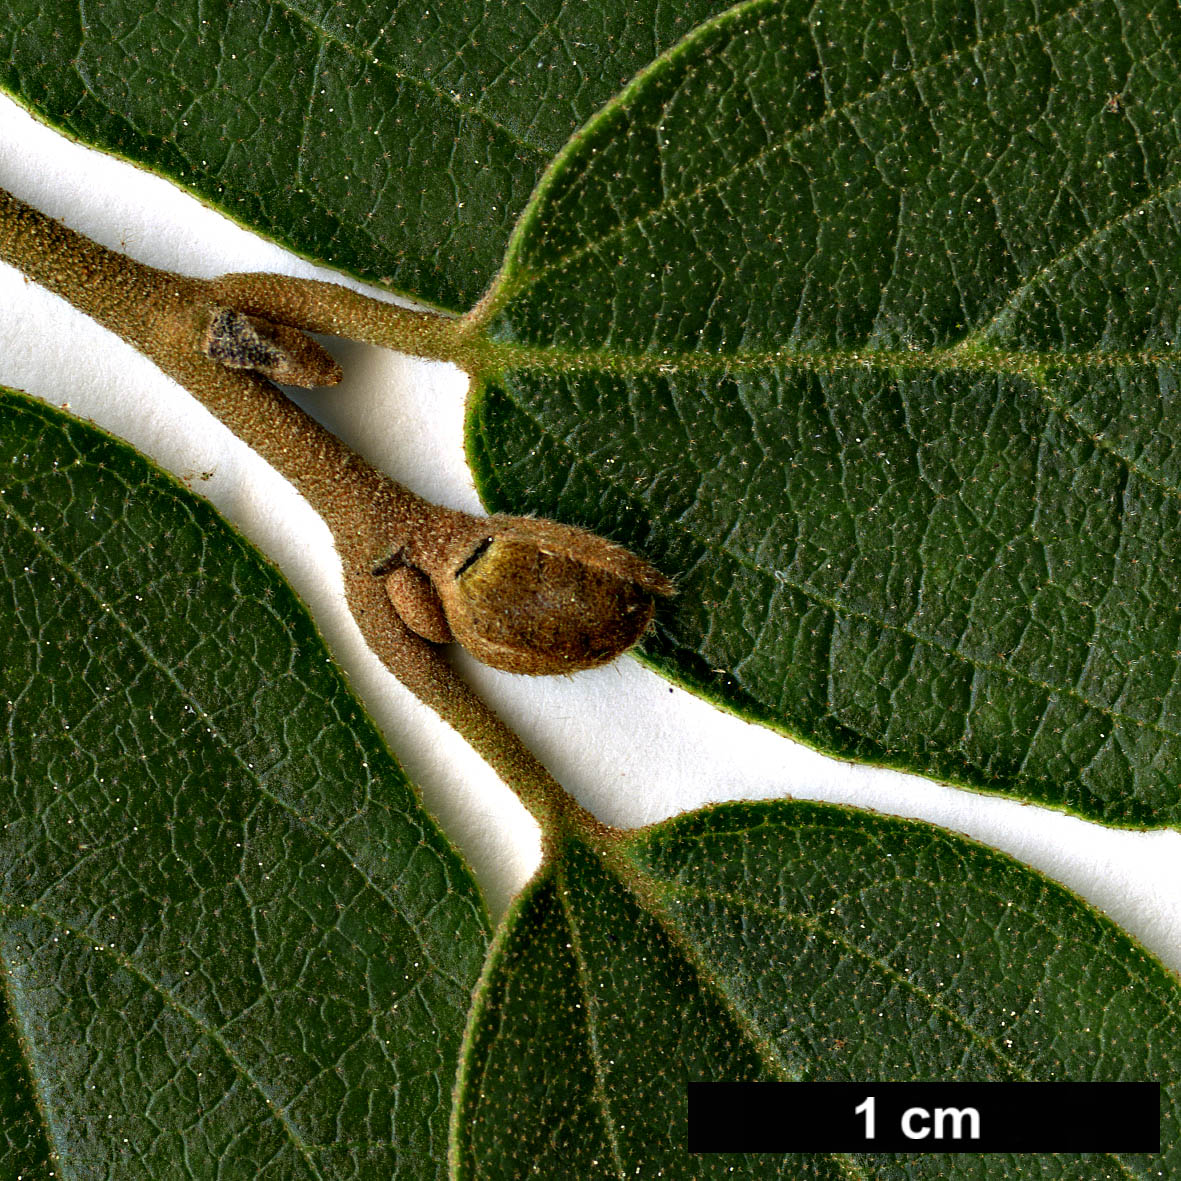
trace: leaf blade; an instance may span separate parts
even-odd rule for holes
[[[1177,824],[1181,799],[1170,768],[1181,751],[1174,613],[1181,572],[1172,556],[1176,464],[1167,410],[1173,398],[1177,286],[1170,265],[1180,152],[1173,124],[1155,118],[1172,99],[1152,66],[1162,48],[1133,31],[1115,56],[1100,53],[1117,16],[1108,4],[1050,5],[1036,19],[988,7],[980,30],[955,19],[893,30],[861,60],[860,9],[826,9],[823,36],[791,4],[754,0],[705,25],[636,80],[559,155],[523,217],[485,315],[497,358],[469,399],[468,451],[489,506],[556,516],[611,533],[677,578],[681,592],[645,649],[657,669],[723,705],[835,754],[916,771],[980,790],[1006,792],[1116,825]],[[1136,18],[1169,42],[1174,28],[1148,0]],[[1110,110],[1107,69],[1127,69],[1121,108]],[[786,77],[781,103],[768,95]]]
[[[1088,1167],[1139,1177],[1162,1165],[1160,1158],[1031,1156],[1007,1162],[925,1154],[916,1157],[688,1156],[684,1148],[685,1082],[691,1080],[1158,1079],[1163,1083],[1162,1152],[1166,1161],[1178,1152],[1175,1018],[1181,998],[1176,979],[1109,921],[1058,885],[1000,854],[928,825],[823,804],[777,801],[712,807],[624,836],[614,853],[572,838],[501,926],[479,998],[461,1077],[456,1130],[462,1177],[497,1176],[498,1151],[518,1151],[514,1167],[554,1167],[607,1117],[615,1124],[615,1153],[585,1175],[613,1177],[663,1169],[666,1176],[1066,1176]],[[519,1130],[496,1112],[525,1096],[543,1129]],[[529,1025],[538,1010],[565,1014],[565,1052],[557,1056],[548,1038],[550,1024]],[[603,1074],[597,1089],[567,1090],[564,1078],[594,1066]],[[599,1036],[572,1050],[579,1024],[596,1027]],[[562,973],[553,965],[572,955],[582,959],[578,969]]]
[[[3,946],[10,1008],[16,1005],[23,1053],[39,1083],[47,1131],[60,1164],[82,1172],[118,1167],[122,1175],[173,1176],[181,1159],[199,1175],[219,1167],[255,1170],[258,1176],[436,1175],[445,1149],[449,1077],[485,941],[486,921],[478,891],[335,672],[303,609],[284,582],[202,504],[116,441],[9,392],[2,404],[5,593],[4,686],[10,721],[3,755],[8,796],[2,856]]]
[[[253,0],[226,5],[176,4],[166,13],[145,13],[139,4],[115,2],[83,11],[67,3],[40,5],[20,1],[0,14],[0,84],[38,116],[73,137],[162,173],[231,217],[306,256],[441,306],[462,310],[477,299],[493,275],[514,220],[550,154],[619,84],[704,16],[725,6],[718,0],[696,0],[673,10],[657,4],[531,5],[468,2],[443,6],[351,3],[329,5]]]
[[[6,967],[0,965],[0,981],[4,986],[4,1002],[0,1017],[0,1100],[0,1126],[4,1142],[0,1148],[0,1161],[10,1174],[16,1176],[22,1167],[47,1171],[51,1166],[51,1147],[42,1115],[38,1108],[35,1080],[29,1069],[28,1059],[20,1043],[20,1036],[12,1020],[11,1005],[8,999],[8,979]]]

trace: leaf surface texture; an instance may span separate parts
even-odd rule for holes
[[[305,610],[277,572],[199,500],[122,444],[29,398],[0,395],[0,696],[6,711],[0,778],[4,797],[0,855],[0,1152],[5,1175],[43,1175],[47,1156],[65,1177],[420,1178],[441,1176],[458,1044],[486,943],[487,919],[476,887],[335,669]]]
[[[0,15],[0,85],[46,121],[85,142],[161,172],[233,218],[305,255],[434,303],[462,310],[476,300],[495,273],[513,224],[550,156],[629,77],[703,19],[727,7],[725,0],[600,0],[571,4],[558,0],[447,0],[443,3],[346,0],[189,0],[157,7],[133,0],[7,0]]]
[[[656,667],[723,705],[833,753],[1022,797],[1116,825],[1168,825],[1181,821],[1181,467],[1178,463],[1176,338],[1181,305],[1178,109],[1181,19],[1163,2],[899,6],[825,5],[755,0],[703,26],[612,102],[558,157],[522,220],[484,317],[498,352],[469,407],[469,451],[489,505],[559,517],[604,531],[652,558],[681,588],[645,651]]]
[[[526,1176],[711,1178],[940,1179],[1060,1178],[1067,1181],[1157,1177],[1181,1168],[1178,1132],[1181,995],[1177,980],[1104,917],[1056,884],[1000,854],[932,826],[822,804],[782,801],[708,808],[625,836],[612,854],[572,837],[515,904],[497,938],[469,1032],[455,1121],[457,1174],[464,1179]],[[1161,1156],[905,1154],[858,1157],[686,1154],[686,1081],[865,1080],[1162,1081]]]

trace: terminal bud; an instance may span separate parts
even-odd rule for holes
[[[582,529],[540,519],[498,516],[485,519],[465,518],[456,522],[420,560],[428,573],[454,639],[485,664],[510,672],[539,675],[574,672],[608,663],[638,641],[651,621],[656,597],[673,594],[672,584],[651,565],[622,548]]]

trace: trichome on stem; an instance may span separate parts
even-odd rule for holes
[[[457,675],[438,645],[455,640],[484,662],[512,672],[539,674],[575,671],[608,662],[639,639],[651,619],[655,598],[673,591],[667,579],[642,559],[584,530],[555,522],[508,516],[480,518],[429,503],[366,462],[286,397],[272,382],[303,386],[334,384],[342,375],[334,359],[308,332],[342,336],[478,371],[483,353],[479,321],[405,309],[326,283],[270,274],[236,274],[204,281],[157,269],[106,248],[0,190],[0,257],[128,341],[197,398],[231,430],[290,480],[329,525],[343,568],[347,602],[365,640],[392,673],[459,731],[519,793],[552,843],[568,822],[601,839],[608,832],[565,793],[519,739]]]

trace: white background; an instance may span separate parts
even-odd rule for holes
[[[1006,851],[1070,887],[1113,917],[1174,969],[1181,970],[1181,833],[1114,831],[1055,812],[944,786],[895,772],[845,764],[716,710],[625,658],[610,667],[566,678],[522,678],[494,672],[463,659],[463,671],[575,796],[606,822],[623,825],[644,824],[709,801],[790,795],[823,799],[929,820]],[[70,409],[125,439],[193,486],[279,565],[303,599],[356,690],[445,829],[469,860],[495,911],[500,911],[537,865],[537,829],[510,792],[444,723],[414,699],[367,651],[344,605],[338,565],[327,530],[291,487],[148,361],[58,300],[0,263],[0,381]],[[199,276],[258,269],[336,278],[255,237],[154,176],[67,142],[0,95],[0,186],[104,243],[152,264]],[[369,459],[423,495],[469,511],[480,508],[463,457],[462,418],[466,378],[454,369],[351,343],[330,342],[347,375],[341,386],[302,397],[303,404]]]

